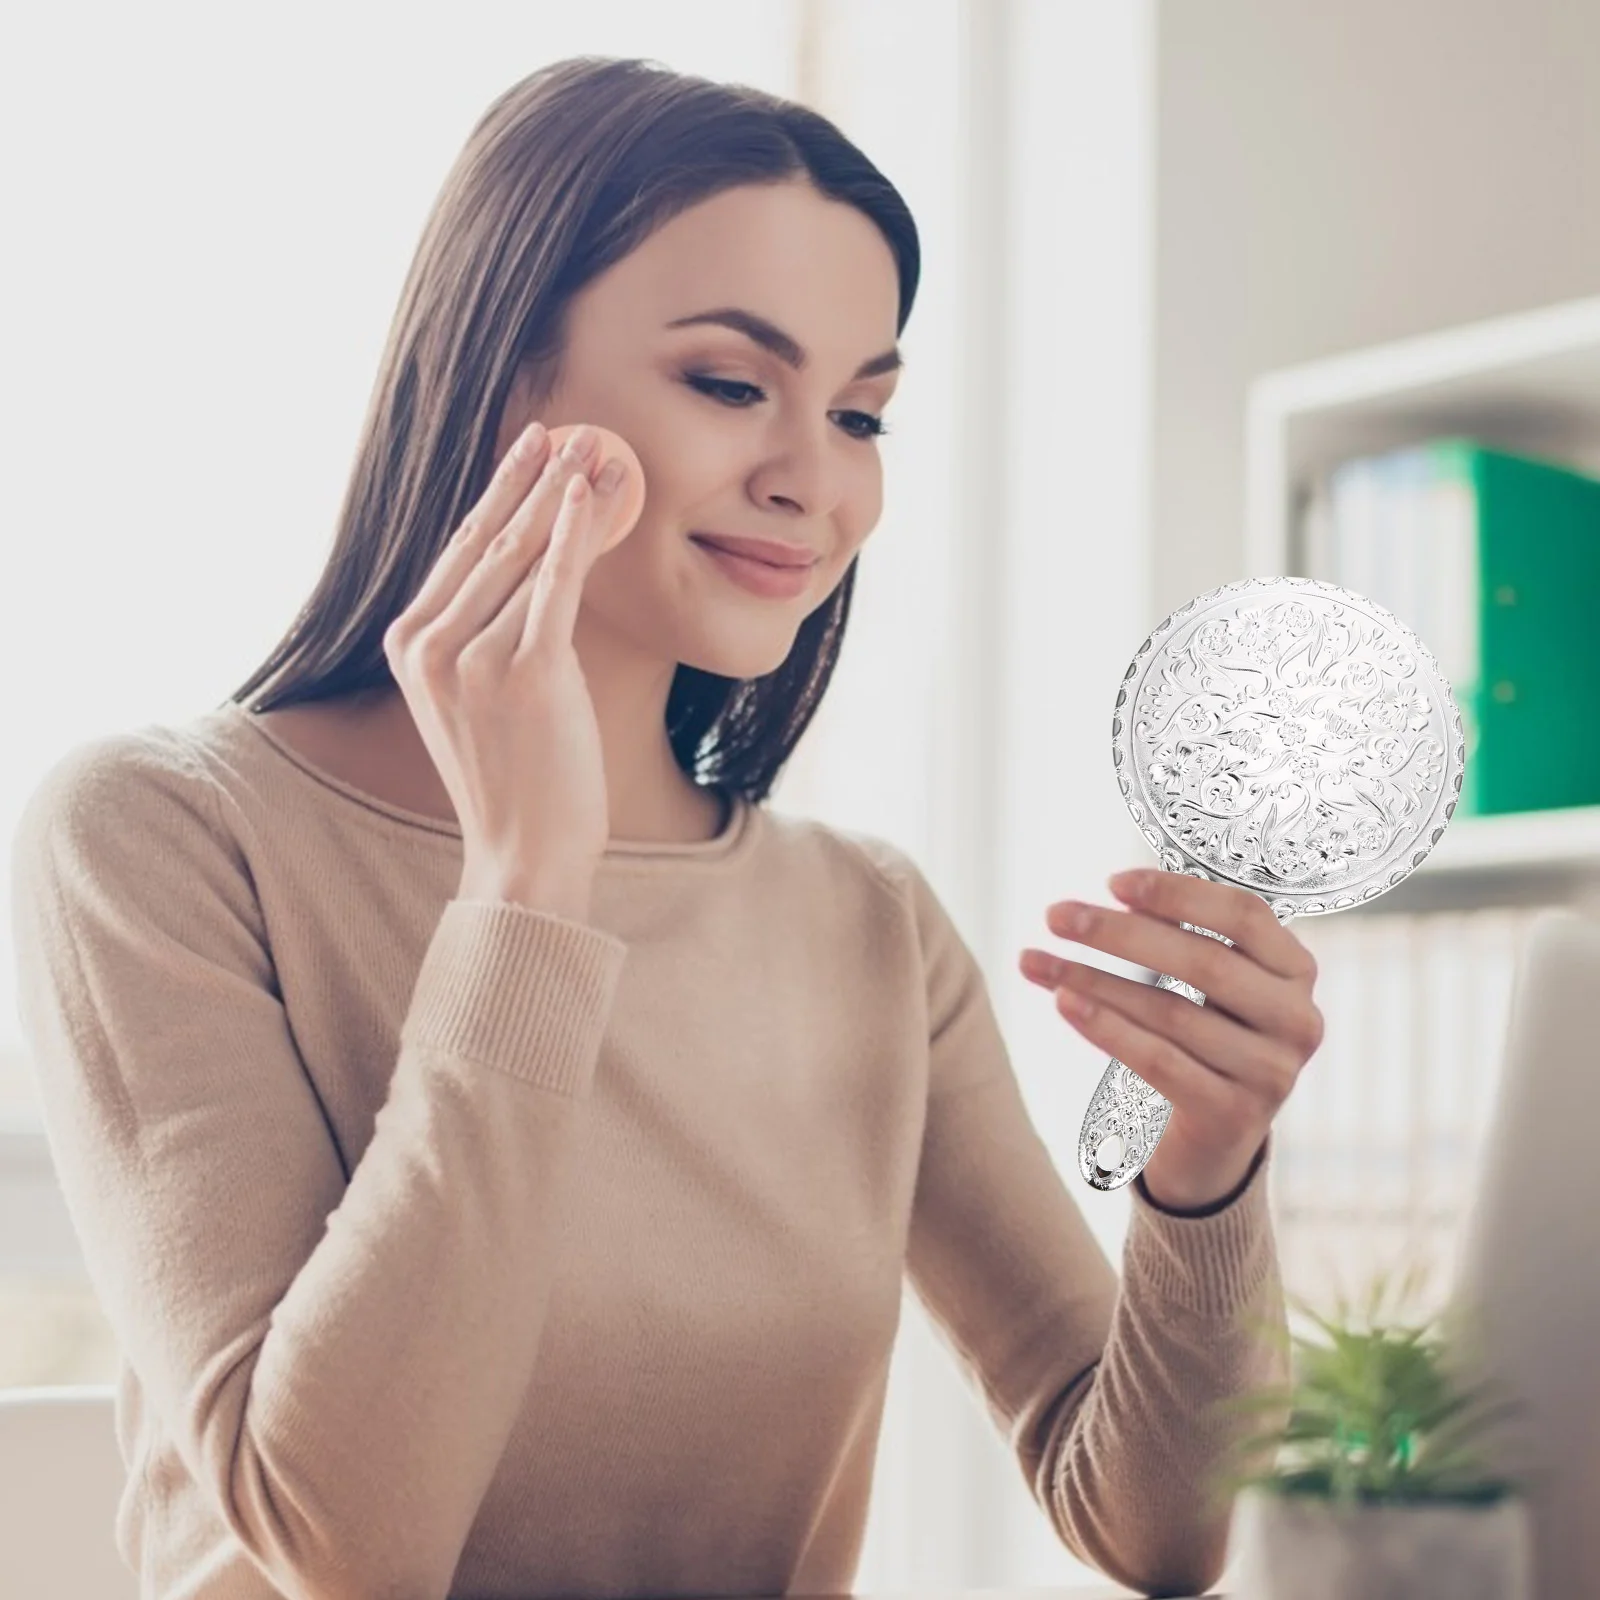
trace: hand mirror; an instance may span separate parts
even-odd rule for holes
[[[1338,911],[1371,900],[1402,881],[1438,842],[1458,800],[1464,772],[1464,739],[1458,707],[1431,651],[1387,609],[1360,595],[1319,579],[1283,577],[1240,580],[1205,593],[1166,617],[1141,645],[1117,692],[1112,728],[1116,781],[1136,823],[1166,868],[1242,887],[1264,896],[1279,920]],[[1094,1189],[1114,1190],[1133,1179],[1148,1161],[1167,1123],[1172,1103],[1116,1058],[1110,1060],[1090,1102],[1080,1130],[1079,1170]],[[1203,992],[1164,973],[1156,984],[1204,1005]],[[1183,922],[1183,929],[1231,944],[1223,935]]]

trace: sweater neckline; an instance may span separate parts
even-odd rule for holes
[[[301,783],[307,781],[367,814],[386,832],[394,828],[410,836],[421,834],[459,844],[463,835],[458,822],[420,813],[368,792],[316,764],[274,732],[249,709],[230,698],[216,709],[223,715],[252,731],[268,748],[287,763]],[[722,829],[711,839],[694,841],[627,840],[611,838],[601,862],[633,863],[662,860],[714,863],[733,859],[752,835],[755,808],[743,793],[713,785],[728,803]]]

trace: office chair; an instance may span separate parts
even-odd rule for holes
[[[108,1385],[0,1389],[0,1595],[39,1600],[137,1600],[138,1582],[115,1547],[113,1527],[125,1474],[114,1431],[114,1390]]]

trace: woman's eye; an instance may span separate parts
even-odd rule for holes
[[[741,408],[748,402],[765,398],[764,391],[756,385],[739,380],[718,379],[704,374],[689,373],[684,380],[699,391],[708,394],[726,404]],[[869,413],[854,410],[837,413],[844,418],[851,419],[862,431],[854,431],[853,427],[847,427],[846,431],[852,438],[863,439],[885,436],[890,430],[880,417]]]
[[[746,397],[763,398],[763,392],[757,386],[737,380],[725,380],[699,374],[688,374],[686,380],[692,387],[730,404],[741,405],[739,395],[729,391],[742,391]]]
[[[847,411],[840,414],[845,417],[856,419],[865,426],[857,437],[865,438],[882,437],[890,431],[888,426],[880,416],[859,411]]]

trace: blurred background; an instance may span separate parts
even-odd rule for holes
[[[921,229],[925,267],[885,454],[887,507],[862,559],[849,634],[830,694],[775,794],[775,806],[882,834],[918,858],[980,957],[1032,1114],[1106,1250],[1118,1260],[1130,1196],[1090,1192],[1075,1175],[1078,1123],[1104,1063],[1015,970],[1020,947],[1047,942],[1044,906],[1069,895],[1107,901],[1106,874],[1151,859],[1117,792],[1109,757],[1111,706],[1125,667],[1154,624],[1190,597],[1241,576],[1304,572],[1372,594],[1437,644],[1468,719],[1475,790],[1425,866],[1370,907],[1294,924],[1318,958],[1327,1036],[1281,1116],[1272,1194],[1288,1285],[1320,1301],[1404,1257],[1428,1262],[1443,1295],[1490,1105],[1519,941],[1539,907],[1592,900],[1600,874],[1600,767],[1589,732],[1600,675],[1586,617],[1600,572],[1600,6],[1537,0],[723,0],[386,6],[319,4],[29,8],[6,23],[0,147],[12,234],[3,270],[4,750],[0,824],[7,837],[44,768],[79,739],[210,709],[272,648],[318,573],[395,297],[429,203],[472,124],[499,91],[544,62],[577,53],[636,56],[801,98],[836,120],[903,191]],[[1054,1538],[997,1431],[908,1290],[858,1589],[1048,1585],[1087,1575]],[[0,963],[0,1386],[110,1381],[117,1362],[55,1189],[17,1026],[11,950]]]

